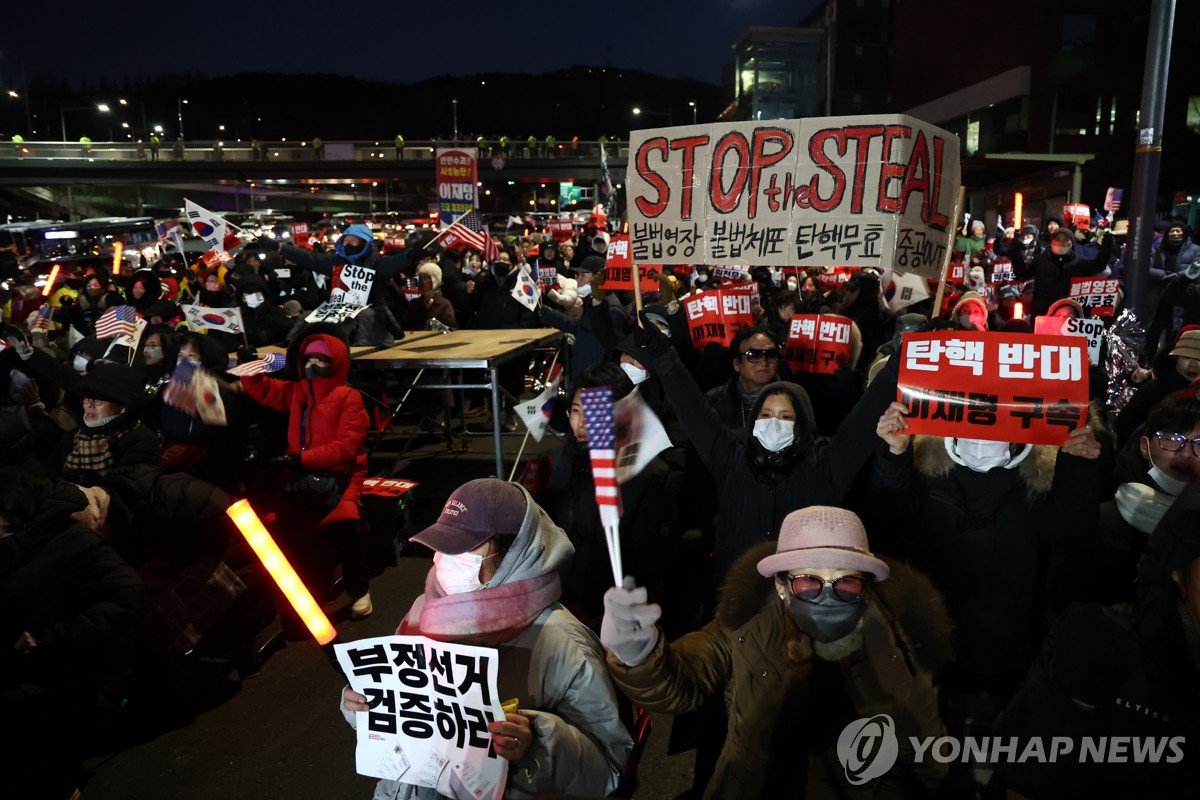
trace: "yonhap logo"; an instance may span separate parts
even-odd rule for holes
[[[893,719],[885,713],[868,718],[860,718],[848,724],[839,735],[836,748],[838,757],[845,771],[847,782],[854,786],[862,785],[883,775],[894,766],[898,756],[899,747]]]

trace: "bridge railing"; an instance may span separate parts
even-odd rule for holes
[[[256,150],[248,141],[209,141],[161,142],[156,148],[148,143],[35,141],[23,142],[0,141],[0,160],[18,159],[139,162],[162,161],[215,162],[372,161],[400,160],[405,161],[431,161],[437,148],[456,147],[478,147],[481,160],[487,162],[500,155],[507,161],[543,159],[596,159],[600,157],[601,143],[597,141],[526,142],[426,140],[406,142],[400,147],[386,141],[352,141],[322,142],[319,148],[310,141],[263,141]],[[628,142],[611,141],[603,144],[609,158],[619,159],[627,158]]]

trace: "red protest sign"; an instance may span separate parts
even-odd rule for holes
[[[967,277],[966,264],[961,262],[951,263],[948,275],[948,281],[952,283],[965,283]]]
[[[1020,443],[1062,445],[1069,431],[1085,424],[1088,402],[1086,341],[1073,337],[957,331],[905,335],[901,355],[897,398],[908,407],[909,433]]]
[[[548,221],[547,226],[550,233],[555,241],[568,241],[572,239],[574,232],[574,227],[572,221],[568,219],[553,219]]]
[[[633,290],[633,264],[629,247],[629,237],[626,233],[612,236],[606,255],[606,278],[603,288],[607,290]],[[639,264],[641,290],[645,292],[658,290],[658,283],[654,276],[662,271],[662,265]]]
[[[1063,218],[1065,223],[1079,230],[1090,230],[1091,226],[1091,209],[1087,204],[1069,203],[1063,205]]]
[[[417,483],[402,479],[374,478],[368,478],[363,481],[364,494],[392,498],[400,497],[418,486]]]
[[[789,366],[794,371],[818,374],[833,374],[841,367],[849,364],[851,347],[851,319],[839,315],[821,314],[797,314],[792,316],[786,346],[786,354]]]
[[[822,271],[817,278],[821,289],[826,291],[839,288],[844,284],[855,274],[861,269],[857,267],[837,266],[829,268],[829,271]]]
[[[693,346],[699,350],[711,342],[727,347],[738,330],[754,324],[754,317],[751,305],[751,285],[725,287],[712,291],[689,295],[684,301]]]
[[[1072,277],[1069,298],[1076,301],[1085,309],[1090,310],[1091,316],[1113,316],[1118,302],[1121,286],[1121,280],[1113,278]]]

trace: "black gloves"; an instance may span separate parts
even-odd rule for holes
[[[298,455],[288,454],[284,454],[273,458],[269,461],[273,464],[286,467],[289,466],[298,466],[300,463],[300,458]]]
[[[640,317],[642,325],[633,328],[634,341],[640,351],[639,360],[644,366],[671,353],[673,348],[670,340],[657,326],[654,322],[647,318],[646,314],[643,310]]]

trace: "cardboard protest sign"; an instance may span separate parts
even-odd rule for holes
[[[360,305],[367,305],[375,277],[375,270],[368,267],[350,264],[344,264],[334,268],[333,281],[330,297],[330,302]]]
[[[435,157],[436,185],[438,198],[439,220],[441,225],[448,226],[465,213],[478,208],[477,184],[478,180],[478,153],[477,148],[466,148],[437,148]]]
[[[1100,351],[1104,333],[1104,324],[1102,320],[1095,318],[1086,318],[1038,316],[1035,320],[1034,334],[1078,336],[1087,340],[1088,354],[1089,363],[1094,366],[1099,364]]]
[[[357,316],[365,307],[361,305],[327,302],[320,305],[306,316],[305,322],[324,322],[339,323]]]
[[[946,331],[905,334],[900,357],[898,399],[908,407],[909,433],[1020,443],[1062,445],[1071,429],[1085,425],[1088,403],[1086,342],[1069,337],[988,332]]]
[[[353,690],[366,696],[370,711],[356,713],[356,771],[360,774],[435,789],[444,796],[497,800],[504,795],[508,762],[494,753],[488,723],[506,718],[497,691],[498,655],[496,649],[439,642],[419,636],[383,636],[334,646],[338,661]]]
[[[630,253],[630,242],[628,234],[613,235],[606,253],[606,279],[603,287],[607,290],[633,290],[633,260]],[[638,266],[640,286],[643,292],[658,291],[658,282],[653,276],[662,271],[662,264],[643,264],[639,262]]]
[[[630,137],[630,163],[626,178],[632,251],[636,260],[667,264],[744,262],[753,264],[809,266],[834,263],[851,266],[892,267],[937,278],[954,223],[949,219],[959,184],[959,144],[956,135],[905,115],[719,123],[634,131]]]
[[[737,330],[755,323],[750,301],[752,285],[739,285],[691,295],[683,300],[694,349],[700,349],[712,342],[728,348]]]
[[[927,280],[917,275],[894,271],[890,273],[884,296],[891,311],[898,314],[905,309],[930,297],[929,285]]]
[[[834,374],[840,367],[850,364],[851,348],[851,318],[830,314],[794,314],[791,320],[786,345],[786,355],[789,367],[794,371],[818,374]]]
[[[1086,310],[1090,311],[1092,316],[1113,316],[1119,299],[1122,280],[1113,278],[1093,278],[1076,276],[1071,278],[1071,285],[1069,295],[1070,299],[1077,301]]]

